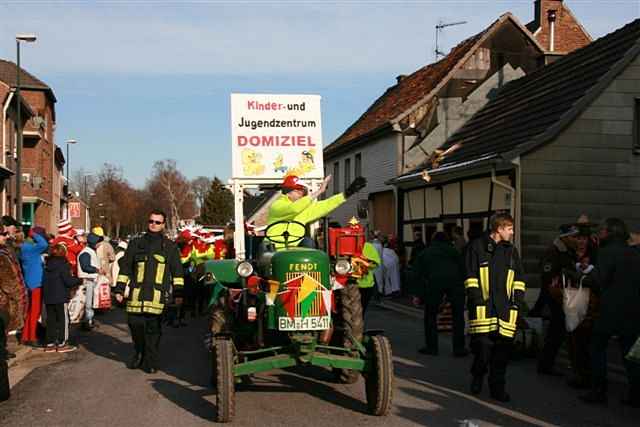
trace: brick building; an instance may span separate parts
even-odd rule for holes
[[[0,214],[7,215],[15,216],[15,179],[16,159],[15,155],[17,110],[18,106],[17,100],[10,86],[4,82],[0,80],[0,100],[2,111],[0,118],[0,146],[2,154],[0,158]],[[29,105],[23,98],[21,105],[21,116],[23,128],[29,119],[34,116],[34,112]]]
[[[23,129],[22,180],[23,223],[31,225],[35,224],[43,226],[50,231],[54,231],[62,212],[65,191],[62,182],[62,167],[65,161],[61,151],[57,152],[54,141],[55,121],[55,95],[49,86],[23,69],[21,73],[21,89],[22,97],[32,112]],[[15,90],[16,82],[16,65],[10,61],[0,60],[0,82],[11,91]],[[5,150],[15,154],[15,136],[6,138]],[[15,194],[11,200],[5,208],[15,205]],[[5,128],[8,133],[11,127],[5,124]],[[15,167],[15,156],[12,165]],[[14,216],[14,208],[10,207]]]

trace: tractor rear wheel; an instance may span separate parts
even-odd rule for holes
[[[234,353],[232,340],[227,339],[217,339],[214,351],[214,358],[215,362],[214,369],[216,380],[216,421],[222,423],[231,421],[235,414],[235,387],[234,364]]]
[[[367,404],[370,414],[377,416],[386,416],[390,411],[392,404],[394,381],[394,373],[391,347],[387,338],[381,335],[371,336],[370,344],[368,350],[372,361],[370,371],[365,373],[365,381]]]
[[[340,312],[343,330],[342,337],[342,345],[346,348],[352,348],[353,344],[350,335],[357,341],[362,342],[364,333],[364,322],[360,291],[358,287],[355,283],[348,283],[344,288],[339,291],[340,295]],[[339,382],[348,384],[352,384],[356,383],[360,375],[359,371],[344,369],[336,369],[336,374]]]

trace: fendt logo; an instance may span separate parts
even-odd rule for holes
[[[315,271],[319,268],[317,263],[292,263],[290,264],[289,265],[289,271],[304,272],[310,272]]]

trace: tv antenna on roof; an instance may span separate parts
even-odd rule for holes
[[[435,59],[437,62],[440,56],[444,57],[445,53],[440,50],[439,39],[439,35],[443,29],[448,27],[462,25],[467,23],[467,21],[463,21],[448,23],[444,23],[441,19],[435,27],[436,31],[436,40],[435,55]]]

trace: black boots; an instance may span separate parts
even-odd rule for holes
[[[504,390],[504,386],[493,386],[492,388],[490,383],[490,397],[495,400],[504,403],[510,402],[511,399],[509,394]],[[484,378],[483,376],[473,376],[471,383],[470,390],[473,395],[478,395],[481,393],[483,384]]]
[[[8,371],[7,362],[4,360],[0,360],[0,402],[7,401],[10,397],[10,387],[8,375]]]
[[[497,401],[505,403],[510,402],[511,399],[509,394],[503,389],[498,389],[500,390],[491,390],[490,393],[491,398],[492,398]]]
[[[143,357],[141,353],[135,353],[135,354],[132,358],[126,365],[128,369],[136,369],[141,367],[142,363]]]
[[[157,369],[153,367],[143,366],[142,369],[145,373],[149,374],[153,374],[157,372]]]

